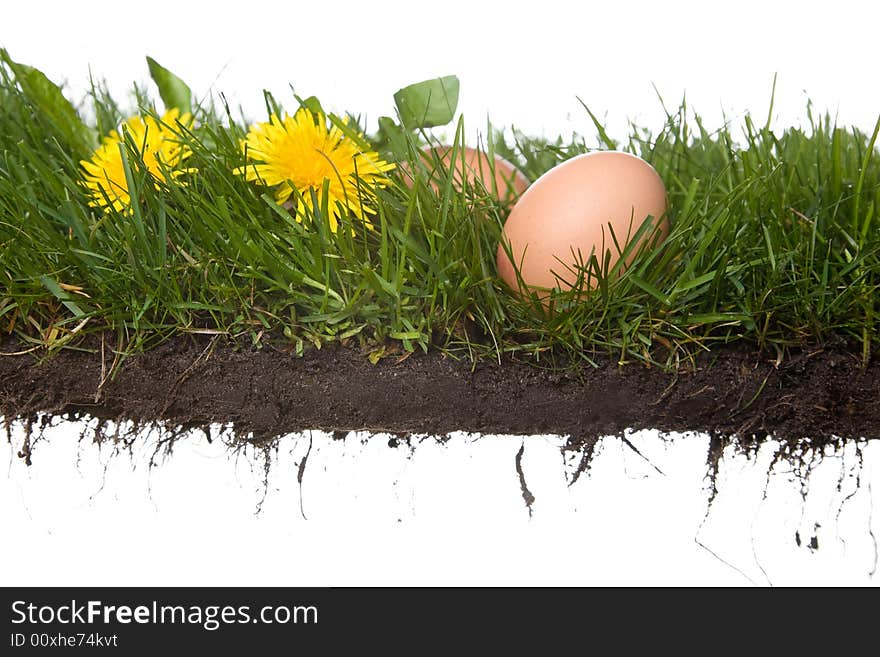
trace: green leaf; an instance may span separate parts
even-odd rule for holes
[[[389,335],[392,339],[405,340],[418,339],[422,336],[421,332],[413,330],[414,331],[406,331],[390,332]]]
[[[314,95],[304,99],[302,99],[296,95],[296,98],[300,105],[302,107],[308,110],[314,115],[326,115],[326,114],[318,98]]]
[[[616,150],[619,145],[616,140],[612,139],[608,134],[605,128],[599,120],[582,100],[578,99],[580,103],[588,113],[597,131],[600,140],[605,147],[611,150]]]
[[[749,315],[742,313],[723,313],[717,313],[695,314],[687,316],[687,323],[694,326],[701,325],[723,323],[731,323],[748,322],[752,319]]]
[[[630,275],[630,279],[632,283],[653,297],[663,305],[668,305],[669,301],[668,297],[655,287],[634,275]]]
[[[6,49],[0,49],[0,60],[6,64],[14,75],[16,81],[29,101],[56,126],[69,142],[84,154],[92,151],[97,143],[97,135],[85,125],[72,104],[64,96],[59,86],[52,82],[38,69],[12,61]]]
[[[840,198],[842,190],[842,164],[841,143],[844,130],[835,126],[832,133],[831,150],[831,189],[833,197],[835,200]]]
[[[451,121],[455,113],[458,103],[460,82],[456,76],[446,76],[413,84],[398,90],[393,96],[403,125],[409,129],[417,129],[445,125]]]
[[[222,312],[231,312],[233,308],[218,305],[199,302],[194,302],[182,302],[173,304],[172,307],[183,310],[196,310]]]
[[[182,112],[191,112],[191,90],[181,79],[155,61],[155,60],[148,56],[146,58],[151,76],[167,109],[177,108]]]
[[[69,294],[61,288],[59,284],[48,275],[42,275],[40,279],[45,288],[78,318],[80,318],[86,314],[71,298]]]
[[[379,137],[380,143],[393,153],[400,158],[406,157],[408,150],[407,141],[404,130],[390,117],[381,116],[378,120],[379,128]]]

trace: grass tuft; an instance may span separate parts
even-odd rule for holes
[[[656,134],[634,125],[625,139],[615,140],[587,106],[602,148],[616,147],[643,157],[656,168],[669,190],[671,234],[660,247],[642,249],[626,272],[611,271],[596,254],[573,274],[577,290],[553,295],[551,311],[536,298],[518,298],[498,279],[494,257],[508,209],[478,183],[460,188],[443,161],[427,162],[419,148],[435,141],[430,132],[405,130],[384,117],[378,134],[366,137],[385,159],[404,164],[414,180],[406,185],[400,168],[392,174],[393,185],[376,190],[378,201],[372,231],[344,216],[336,233],[319,201],[301,224],[268,193],[231,172],[244,163],[240,144],[249,126],[221,99],[204,99],[194,110],[194,127],[180,129],[192,154],[185,164],[198,172],[158,186],[139,163],[138,144],[121,143],[133,203],[129,214],[89,206],[78,161],[126,116],[141,112],[160,118],[146,92],[138,89],[135,106],[123,111],[100,83],[93,83],[88,102],[93,123],[80,125],[72,105],[46,112],[53,92],[38,72],[10,61],[5,54],[0,69],[0,330],[27,344],[51,349],[72,345],[88,332],[113,331],[126,350],[139,350],[179,332],[222,333],[259,344],[269,336],[283,336],[295,351],[333,341],[357,342],[375,359],[395,351],[437,348],[464,352],[474,360],[512,355],[544,362],[562,350],[581,363],[608,352],[622,363],[637,361],[673,367],[696,350],[744,339],[777,353],[793,345],[842,337],[854,343],[866,363],[878,341],[880,164],[875,148],[880,122],[871,135],[837,125],[828,114],[816,117],[807,106],[808,127],[777,129],[748,115],[713,131],[683,102]],[[581,135],[549,140],[489,128],[488,148],[518,166],[531,181],[569,157],[592,150]],[[453,136],[454,153],[464,147],[464,124],[460,120]],[[266,92],[267,113],[283,111],[282,103]],[[319,107],[318,100],[291,98],[289,112],[301,104]],[[358,118],[350,115],[346,130],[359,131]]]

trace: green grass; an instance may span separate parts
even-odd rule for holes
[[[8,63],[0,65],[0,334],[14,334],[26,349],[76,347],[87,333],[111,331],[119,352],[130,353],[182,332],[218,333],[260,342],[282,338],[295,350],[340,340],[359,344],[375,358],[397,349],[447,349],[476,360],[510,354],[543,362],[561,350],[587,362],[598,353],[609,353],[622,362],[644,361],[668,367],[700,349],[735,340],[748,340],[781,355],[791,345],[844,336],[866,361],[876,347],[880,317],[876,295],[880,276],[880,169],[873,135],[837,126],[829,116],[806,111],[807,129],[779,129],[747,115],[711,132],[683,102],[657,134],[636,126],[618,143],[593,116],[601,148],[622,148],[651,162],[668,186],[672,233],[659,248],[642,251],[626,272],[610,271],[594,256],[581,273],[600,282],[595,290],[558,294],[549,313],[539,301],[514,295],[497,277],[495,255],[506,212],[485,188],[455,189],[449,171],[441,170],[439,192],[428,184],[428,169],[416,154],[431,133],[405,130],[391,123],[369,138],[386,158],[406,162],[417,174],[412,190],[394,173],[395,185],[378,190],[379,204],[373,232],[343,218],[340,232],[332,234],[322,211],[300,225],[263,190],[230,173],[243,163],[240,145],[248,124],[217,99],[195,107],[196,124],[184,138],[194,153],[186,164],[199,170],[182,185],[156,187],[139,171],[134,144],[128,150],[135,202],[131,216],[90,208],[82,188],[79,160],[88,157],[95,140],[130,114],[155,112],[153,102],[142,89],[126,112],[97,84],[82,106],[95,121],[83,128],[64,111],[46,111],[47,90]],[[492,129],[486,147],[516,164],[531,180],[573,155],[591,150],[582,136],[550,141]],[[460,147],[464,125],[445,129]],[[292,97],[282,105],[291,112],[302,102]],[[267,93],[267,110],[280,103]]]

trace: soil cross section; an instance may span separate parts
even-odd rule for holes
[[[700,354],[676,372],[599,359],[598,367],[530,362],[472,363],[435,351],[385,358],[374,366],[360,350],[334,344],[296,356],[280,345],[255,349],[220,340],[187,335],[126,359],[112,378],[108,377],[109,357],[98,349],[64,350],[41,360],[30,354],[0,357],[0,412],[8,422],[39,415],[87,415],[109,420],[129,420],[140,426],[158,423],[172,427],[195,428],[217,423],[228,426],[242,439],[263,440],[307,429],[441,435],[454,431],[520,435],[553,434],[569,436],[572,444],[629,429],[654,428],[663,431],[700,431],[759,441],[770,435],[785,442],[809,439],[814,446],[839,439],[880,437],[880,364],[873,360],[864,368],[858,355],[840,345],[791,350],[782,361],[743,343]],[[7,340],[3,352],[14,351],[16,345]]]

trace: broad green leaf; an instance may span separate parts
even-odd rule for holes
[[[97,136],[82,120],[74,107],[64,96],[60,88],[37,69],[13,61],[5,49],[0,49],[0,60],[6,64],[14,75],[16,81],[29,101],[55,125],[68,141],[84,154],[92,151],[97,143]]]
[[[181,79],[155,61],[152,57],[146,56],[151,77],[156,84],[160,95],[167,109],[177,108],[182,112],[191,112],[191,90]]]
[[[406,157],[408,150],[407,142],[404,131],[394,120],[388,117],[382,116],[378,118],[379,130],[379,137],[381,144],[400,158]]]
[[[398,90],[393,96],[403,125],[409,129],[417,129],[445,125],[451,121],[457,108],[460,84],[457,76],[446,76],[413,84]]]

